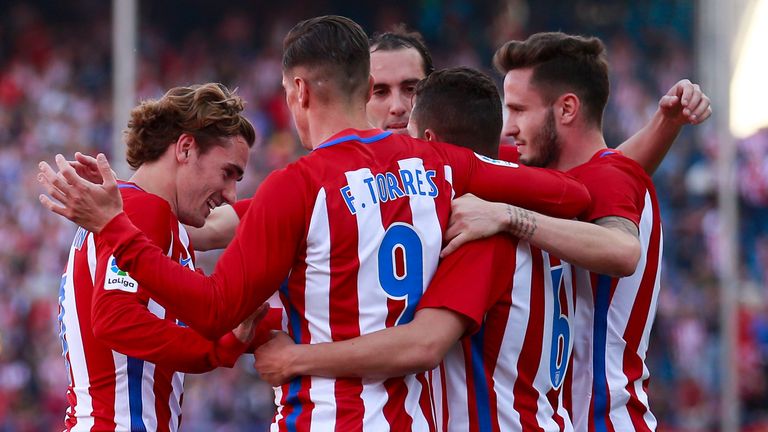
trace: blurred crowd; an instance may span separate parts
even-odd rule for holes
[[[247,112],[260,136],[238,194],[249,197],[268,173],[303,155],[291,125],[280,83],[281,37],[300,19],[324,13],[344,14],[360,22],[370,34],[402,21],[425,34],[438,67],[469,65],[491,73],[490,59],[494,48],[510,38],[523,38],[535,31],[557,30],[601,36],[608,48],[613,88],[603,127],[610,145],[616,145],[639,129],[656,109],[658,99],[681,77],[695,78],[694,0],[621,2],[493,0],[391,1],[379,7],[345,0],[297,1],[281,6],[258,1],[243,5],[231,2],[225,8],[199,0],[183,2],[140,2],[138,98],[158,97],[170,86],[218,80],[234,88],[248,101]],[[80,0],[65,2],[37,0],[5,2],[0,19],[0,431],[48,431],[62,428],[67,380],[58,334],[57,286],[76,227],[47,213],[37,202],[36,162],[42,159],[52,161],[54,153],[106,152],[113,161],[124,157],[111,147],[111,2]],[[716,431],[718,395],[718,269],[720,219],[716,205],[716,157],[718,146],[711,122],[684,130],[654,178],[662,208],[665,236],[661,297],[649,352],[651,406],[666,431]],[[740,254],[739,371],[745,424],[756,430],[768,426],[768,219],[768,128],[739,143]],[[273,412],[271,388],[258,380],[247,355],[235,368],[187,378],[183,431],[265,430]],[[216,253],[202,255],[203,266],[210,269]]]

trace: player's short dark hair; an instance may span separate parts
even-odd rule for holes
[[[242,98],[222,84],[216,83],[171,88],[158,100],[145,100],[132,110],[124,135],[127,147],[126,156],[129,165],[135,169],[145,163],[157,160],[164,154],[170,145],[174,144],[182,133],[187,133],[192,135],[201,154],[206,154],[214,145],[225,146],[226,142],[220,138],[239,136],[243,136],[249,147],[253,146],[256,135],[253,125],[242,113],[245,104]]]
[[[334,83],[340,94],[350,97],[356,96],[367,98],[370,69],[370,55],[367,35],[359,25],[350,19],[342,16],[328,15],[301,21],[289,31],[283,42],[283,53],[282,66],[284,71],[297,67],[304,67],[314,74],[315,79]]]
[[[415,92],[415,104],[411,115],[413,120],[420,129],[420,134],[428,128],[433,130],[440,138],[446,142],[466,147],[478,153],[491,157],[497,157],[500,135],[503,121],[501,100],[496,85],[487,75],[474,69],[466,67],[457,67],[437,71],[418,83]]]
[[[384,32],[380,32],[374,33],[369,42],[370,52],[381,51],[392,51],[407,48],[414,48],[421,56],[424,75],[428,76],[434,71],[434,67],[431,55],[421,34],[415,31],[409,31],[403,23],[394,26],[391,30]]]
[[[563,93],[571,92],[577,95],[585,109],[587,119],[600,127],[610,91],[608,75],[608,65],[605,54],[605,46],[599,38],[570,35],[559,32],[535,33],[524,41],[509,41],[496,51],[494,58],[494,64],[501,73],[506,73],[510,70],[524,68],[533,68],[531,83],[538,88],[547,103],[551,103]]]

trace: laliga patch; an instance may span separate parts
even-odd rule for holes
[[[511,162],[494,159],[477,153],[474,153],[477,158],[484,162],[499,166],[505,166],[514,168],[518,168],[519,166],[518,164]]]
[[[119,290],[132,293],[136,293],[138,288],[138,283],[125,272],[118,268],[115,258],[111,255],[109,263],[106,271],[104,289],[107,290]]]

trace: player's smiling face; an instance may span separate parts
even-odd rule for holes
[[[423,61],[418,51],[413,48],[404,48],[395,50],[383,51],[379,50],[371,52],[371,74],[374,80],[373,93],[366,107],[368,119],[372,126],[397,133],[406,133],[410,114],[412,109],[412,97],[415,91],[416,84],[425,77],[423,69]]]
[[[248,158],[249,148],[245,139],[241,136],[218,138],[226,143],[226,146],[214,145],[205,153],[201,155],[196,145],[190,152],[189,160],[180,167],[179,174],[177,197],[178,218],[181,222],[194,227],[201,227],[212,209],[224,203],[233,203],[236,199],[235,184],[242,178]]]
[[[536,88],[530,84],[532,68],[510,70],[504,78],[504,100],[507,110],[507,114],[502,131],[503,138],[511,139],[517,147],[521,162],[529,166],[548,167],[554,166],[559,158],[561,146],[554,119],[554,112],[552,106],[546,103]]]

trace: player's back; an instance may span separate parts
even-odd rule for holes
[[[570,266],[524,241],[507,239],[494,250],[495,257],[486,259],[487,266],[494,262],[493,268],[485,268],[482,262],[475,265],[479,272],[494,272],[499,275],[496,281],[509,280],[505,287],[494,288],[480,326],[476,333],[465,337],[449,351],[439,369],[442,374],[443,391],[436,391],[435,399],[441,401],[438,411],[438,422],[446,431],[483,431],[487,430],[514,431],[532,430],[551,431],[572,431],[573,427],[563,402],[562,389],[571,355],[574,296]],[[431,291],[424,303],[429,305],[433,298]],[[474,254],[481,258],[484,251]],[[482,297],[486,292],[474,293]]]
[[[307,214],[306,241],[299,249],[298,258],[281,293],[289,319],[289,333],[298,343],[316,343],[344,340],[410,321],[418,301],[436,269],[453,192],[443,160],[433,145],[384,132],[346,130],[287,169],[300,171],[306,187]],[[283,387],[277,394],[279,425],[295,422],[301,431],[317,423],[323,429],[351,430],[363,424],[367,430],[428,430],[431,423],[428,392],[423,378],[411,376],[384,381],[307,377]],[[299,404],[312,408],[296,413]]]
[[[608,216],[620,216],[637,224],[641,251],[641,255],[635,271],[632,275],[620,278],[592,273],[574,266],[576,289],[575,328],[572,393],[572,407],[574,426],[579,430],[602,428],[621,430],[655,430],[656,420],[649,408],[647,390],[649,372],[644,362],[659,295],[663,235],[659,207],[652,181],[637,163],[615,151],[607,149],[598,153],[588,162],[569,172],[582,180],[592,194],[593,204],[582,218],[590,221]]]
[[[78,227],[72,244],[69,257],[59,290],[59,312],[60,336],[64,356],[68,370],[69,385],[67,390],[68,408],[65,423],[66,429],[74,431],[109,430],[177,430],[180,421],[184,374],[127,356],[111,349],[94,336],[94,318],[92,314],[94,291],[98,289],[136,292],[138,284],[118,268],[113,259],[102,259],[105,252],[92,233]],[[149,195],[131,183],[119,183],[126,212],[131,215],[142,214],[159,216],[164,220],[157,225],[167,225],[167,252],[176,259],[190,256],[182,227],[172,214],[167,203],[158,197]],[[149,311],[162,318],[166,315],[164,309],[150,300]],[[191,259],[184,262],[191,266]]]

